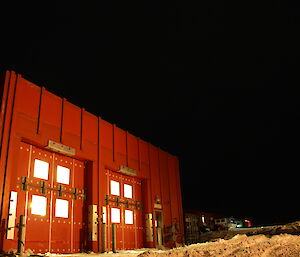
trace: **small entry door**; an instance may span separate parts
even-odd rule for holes
[[[159,246],[163,245],[163,225],[162,212],[160,211],[155,211],[155,220],[156,234],[156,238],[157,246]]]

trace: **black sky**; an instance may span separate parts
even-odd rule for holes
[[[282,223],[299,219],[298,202],[299,142],[299,38],[300,8],[287,1],[174,1],[170,3],[155,0],[151,1],[124,1],[120,2],[106,1],[61,1],[54,5],[27,2],[17,6],[11,5],[2,9],[0,64],[1,69],[14,69],[30,80],[67,99],[71,102],[176,155],[180,158],[183,199],[185,208],[252,218],[256,224]]]

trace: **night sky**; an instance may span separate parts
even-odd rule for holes
[[[151,1],[101,1],[60,1],[57,5],[23,4],[2,9],[1,31],[0,70],[13,69],[28,79],[94,114],[179,157],[184,208],[249,218],[257,225],[280,223],[299,220],[299,145],[300,141],[299,104],[299,57],[300,53],[299,44],[300,8],[287,1],[196,1],[177,0],[170,2],[155,0]]]

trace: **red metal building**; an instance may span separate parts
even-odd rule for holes
[[[178,158],[84,110],[59,97],[32,83],[13,71],[6,71],[0,79],[0,89],[1,108],[0,117],[0,180],[1,250],[17,249],[18,230],[16,226],[21,214],[26,217],[25,249],[30,249],[36,253],[54,252],[59,253],[72,253],[87,250],[96,252],[112,250],[112,223],[116,228],[116,249],[130,249],[163,245],[170,247],[183,241],[183,220]]]

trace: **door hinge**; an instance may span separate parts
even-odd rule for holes
[[[41,194],[46,194],[46,192],[45,181],[41,181],[40,183],[41,187]]]
[[[22,183],[21,181],[22,185],[22,190],[27,191],[28,189],[28,184],[27,177],[22,177]]]
[[[62,197],[62,185],[58,185],[58,197]]]
[[[77,188],[73,188],[73,199],[76,200],[77,200]]]

